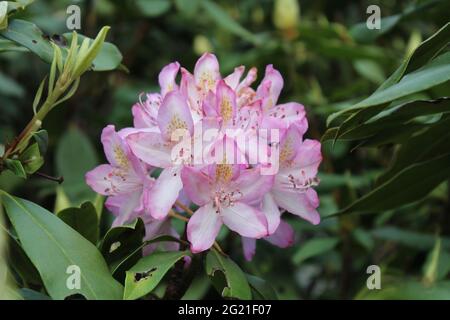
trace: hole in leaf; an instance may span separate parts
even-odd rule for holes
[[[135,273],[134,277],[134,281],[137,282],[144,280],[152,276],[152,273],[157,270],[157,268],[153,268],[148,271],[139,273]]]
[[[120,241],[119,241],[112,243],[109,250],[109,253],[111,253],[119,248],[121,245]]]

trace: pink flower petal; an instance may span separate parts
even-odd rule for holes
[[[187,238],[191,244],[190,248],[193,253],[196,253],[204,251],[210,248],[213,244],[222,224],[221,220],[218,213],[214,210],[211,203],[206,205],[199,208],[189,220],[187,227]]]
[[[255,208],[244,203],[238,201],[227,207],[221,208],[220,211],[222,218],[223,223],[229,228],[242,236],[246,237],[255,238],[261,238],[268,235],[268,231],[267,226],[267,222],[266,218],[263,213]]]
[[[178,72],[180,68],[180,64],[178,62],[174,62],[165,66],[161,71],[158,78],[160,87],[161,87],[161,94],[163,98],[168,92],[169,92],[178,88],[175,82],[176,77]]]
[[[170,146],[163,138],[160,133],[150,132],[139,132],[128,135],[126,139],[131,150],[134,155],[146,163],[153,166],[163,168],[167,167],[172,166],[171,156],[171,152],[172,148]]]
[[[181,176],[185,192],[190,199],[196,204],[202,206],[206,204],[211,201],[211,196],[213,189],[213,183],[209,176],[208,176],[203,172],[199,169],[185,166],[181,172]]]
[[[255,254],[256,250],[256,239],[244,237],[241,237],[241,239],[243,250],[244,256],[247,261],[251,261],[253,258]]]
[[[281,219],[279,226],[276,230],[275,233],[265,238],[263,238],[272,244],[281,248],[286,248],[292,246],[294,243],[295,238],[295,234],[294,231],[290,225],[282,220]]]
[[[214,91],[216,87],[217,81],[221,78],[219,68],[219,64],[217,59],[215,55],[210,53],[204,53],[199,59],[196,64],[194,70],[194,76],[197,86],[201,88],[201,90],[205,95],[209,90]]]
[[[180,174],[181,168],[179,167],[171,167],[163,170],[153,186],[149,192],[148,197],[148,208],[150,213],[153,218],[158,219],[163,219],[168,216],[169,211],[172,207],[177,199],[180,191],[183,187]]]
[[[298,192],[287,190],[281,190],[273,189],[272,193],[277,204],[281,207],[287,210],[287,211],[304,219],[315,225],[317,225],[320,221],[320,216],[316,209],[318,206],[318,202],[316,198],[313,198],[313,195],[308,195],[304,192]]]
[[[157,121],[160,129],[163,136],[167,141],[171,141],[172,135],[173,132],[178,129],[181,130],[187,130],[192,134],[193,126],[193,121],[191,113],[185,97],[181,93],[177,91],[170,91],[165,97],[162,102],[160,109],[159,109]]]

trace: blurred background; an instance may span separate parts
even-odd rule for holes
[[[35,23],[50,36],[66,32],[67,6],[75,4],[81,7],[81,33],[93,38],[104,24],[112,26],[107,40],[118,47],[123,56],[123,67],[113,72],[87,73],[74,97],[50,113],[43,124],[49,135],[49,148],[44,166],[40,171],[53,176],[64,176],[65,182],[60,186],[39,177],[33,177],[27,182],[6,172],[0,176],[0,188],[56,211],[70,203],[75,205],[95,196],[84,183],[84,173],[105,160],[99,138],[102,128],[111,123],[120,128],[132,125],[131,107],[138,99],[140,92],[157,91],[157,76],[163,66],[175,60],[191,71],[202,52],[209,51],[218,55],[223,76],[230,73],[236,65],[257,66],[259,83],[264,74],[265,65],[272,64],[284,75],[285,83],[279,102],[295,101],[305,104],[310,125],[307,137],[319,140],[326,129],[326,117],[333,112],[343,109],[373,92],[418,44],[436,31],[449,20],[450,1],[403,1],[245,0],[237,1],[187,0],[105,0],[59,1],[37,1],[17,16]],[[322,220],[320,225],[314,226],[288,215],[287,220],[296,229],[296,244],[288,249],[279,249],[263,241],[258,242],[256,255],[251,264],[243,260],[240,238],[222,234],[220,243],[243,269],[268,281],[281,299],[316,299],[369,297],[372,293],[366,289],[367,267],[375,263],[382,268],[382,286],[392,288],[378,292],[378,298],[390,298],[393,293],[408,298],[422,298],[430,275],[426,272],[437,246],[443,247],[436,277],[445,280],[450,269],[450,210],[448,184],[443,184],[424,200],[397,210],[366,215],[352,215]],[[324,160],[321,168],[319,192],[321,203],[319,212],[324,217],[334,213],[370,190],[376,176],[385,169],[392,155],[392,148],[354,149],[356,143],[339,142],[333,147],[328,143],[323,145]],[[2,52],[0,56],[0,144],[10,141],[26,124],[32,116],[32,100],[41,80],[48,72],[49,66],[30,53]],[[370,31],[365,26],[367,7],[373,4],[379,5],[385,26],[381,31]],[[206,279],[199,277],[186,296],[190,298],[215,298],[217,294]],[[450,284],[444,281],[442,286],[427,293],[441,297],[450,297]],[[450,91],[447,83],[433,89],[436,95]]]

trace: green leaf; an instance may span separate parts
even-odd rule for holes
[[[223,256],[214,250],[210,250],[207,255],[206,260],[205,269],[208,276],[210,277],[215,288],[220,292],[223,297],[228,298],[246,300],[250,300],[252,296],[251,293],[251,289],[244,273],[235,262],[228,257]]]
[[[8,28],[0,32],[0,36],[19,44],[38,56],[45,62],[51,64],[53,60],[54,50],[52,46],[52,43],[36,25],[27,21],[18,19],[14,19],[10,21]],[[92,71],[102,71],[113,70],[119,67],[122,60],[122,55],[116,46],[105,41],[99,52],[92,52],[97,54],[95,58],[92,62]],[[67,56],[67,47],[60,46],[62,50],[62,55],[64,61]],[[63,35],[70,42],[72,38],[72,33],[67,33]],[[82,35],[78,35],[80,44],[86,37]],[[11,47],[11,44],[6,43],[8,50],[15,49],[15,47]]]
[[[365,287],[358,295],[355,299],[367,299],[374,300],[372,299],[391,300],[450,300],[450,281],[445,281],[439,282],[432,286],[428,286],[416,280],[410,279],[398,278],[396,279],[392,279],[388,282],[382,279],[382,286],[381,290],[369,290]]]
[[[126,271],[138,261],[142,256],[142,250],[137,250],[142,247],[145,228],[143,221],[140,219],[136,219],[131,222],[120,226],[109,229],[100,245],[100,250],[109,266],[112,274],[118,279],[123,280]]]
[[[97,156],[93,146],[85,134],[75,127],[71,127],[60,139],[56,150],[56,157],[55,161],[58,174],[64,176],[64,181],[62,185],[65,192],[74,206],[76,206],[86,201],[94,201],[95,197],[95,193],[86,185],[84,177],[87,171],[91,170],[98,164]]]
[[[446,118],[413,135],[409,136],[407,141],[397,150],[394,161],[393,161],[388,170],[379,177],[376,182],[376,186],[378,186],[390,179],[404,168],[418,162],[426,160],[448,153],[450,140],[450,133],[448,129],[450,125],[450,118]]]
[[[136,0],[136,4],[137,8],[144,16],[151,17],[156,17],[161,15],[165,13],[169,10],[171,6],[171,2],[168,0],[154,0],[150,1],[144,0]]]
[[[41,156],[45,155],[48,147],[48,134],[46,130],[40,130],[38,131],[33,133],[33,137],[39,147],[39,151]]]
[[[48,292],[53,299],[63,299],[67,296],[79,293],[89,299],[121,299],[123,288],[110,274],[103,258],[97,248],[74,230],[47,210],[29,201],[14,197],[3,192],[2,198],[7,214],[17,233],[23,248],[39,272]],[[66,272],[68,267],[74,265],[80,267],[80,289],[69,289],[65,283],[69,276]]]
[[[438,275],[438,271],[440,258],[442,250],[441,245],[441,239],[437,238],[435,245],[433,249],[429,254],[427,258],[426,262],[424,266],[424,273],[423,280],[425,284],[430,285],[434,284],[436,282]]]
[[[98,216],[95,208],[91,202],[85,202],[79,207],[74,207],[65,209],[57,213],[58,217],[92,243],[95,244],[97,243],[99,236],[99,225]]]
[[[203,0],[201,3],[205,13],[209,16],[212,21],[225,30],[250,42],[254,44],[259,44],[260,42],[258,38],[249,31],[243,27],[232,18],[222,7],[215,3],[211,1],[207,0]]]
[[[10,238],[9,245],[9,250],[8,250],[10,262],[15,271],[17,272],[24,282],[24,283],[38,285],[42,285],[42,280],[37,270],[25,253],[17,239],[9,233]]]
[[[27,176],[26,172],[21,163],[19,160],[6,159],[5,158],[4,163],[6,167],[7,168],[17,176],[22,178],[26,178]]]
[[[366,22],[356,24],[350,29],[350,33],[355,40],[362,43],[368,43],[372,42],[377,38],[383,34],[388,32],[390,30],[399,22],[403,15],[396,15],[385,17],[380,20],[381,28],[379,29],[369,29],[366,24]]]
[[[415,231],[405,230],[395,227],[389,226],[376,229],[371,232],[376,239],[395,242],[408,247],[418,250],[431,250],[435,243],[435,235],[431,234],[417,232]],[[442,247],[445,249],[450,249],[450,238],[442,238]]]
[[[178,252],[155,252],[139,260],[126,274],[124,296],[124,300],[133,300],[144,296],[152,291],[157,286],[164,276],[175,263],[184,257],[190,255],[189,251],[182,251]]]
[[[409,73],[414,71],[423,66],[436,56],[442,49],[446,47],[449,42],[450,32],[450,23],[448,23],[430,37],[421,43],[415,50],[380,87],[376,90],[374,94],[378,92],[383,91],[400,81],[405,73]],[[360,109],[359,103],[354,106],[332,114],[327,118],[327,127],[335,120],[347,115],[354,113]],[[374,112],[375,114],[379,112]]]
[[[338,244],[339,240],[338,238],[331,237],[327,238],[318,238],[312,239],[302,244],[300,248],[294,255],[292,259],[295,264],[300,264],[307,259],[319,255],[323,254],[333,249]]]
[[[24,88],[18,83],[13,79],[5,75],[1,72],[0,73],[0,94],[7,96],[12,97],[20,98],[24,96],[25,92]]]
[[[277,300],[278,298],[275,291],[272,286],[263,279],[260,278],[252,275],[246,275],[246,276],[251,288],[252,292],[252,296],[253,300]]]
[[[377,212],[391,209],[420,200],[450,176],[450,153],[427,161],[414,164],[404,169],[390,179],[383,183],[367,194],[357,200],[333,216],[355,212],[362,213]]]
[[[0,36],[15,42],[27,48],[32,52],[38,56],[47,63],[51,63],[53,58],[53,49],[51,45],[49,40],[45,37],[44,33],[34,24],[30,22],[18,19],[12,19],[9,23],[8,28],[0,32]]]
[[[27,288],[21,288],[19,291],[24,300],[50,300],[52,299],[48,296],[40,292]]]
[[[362,109],[352,115],[340,125],[337,135],[338,138],[356,125],[361,124],[388,107],[391,101],[425,90],[442,83],[450,80],[450,51],[436,58],[421,68],[403,77],[401,81],[383,90],[374,92],[371,96],[350,108],[351,110],[358,109]]]
[[[32,174],[38,170],[44,163],[44,158],[41,156],[38,143],[33,143],[33,144],[27,147],[24,152],[20,155],[19,159],[22,164],[24,169],[27,174]]]

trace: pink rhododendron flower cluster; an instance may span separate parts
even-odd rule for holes
[[[320,142],[302,138],[308,127],[304,106],[294,102],[279,104],[278,99],[283,86],[283,79],[280,73],[270,65],[266,67],[264,78],[255,89],[251,86],[257,77],[257,69],[252,67],[244,77],[244,66],[237,67],[229,76],[221,77],[218,60],[213,54],[205,53],[196,63],[193,74],[174,62],[164,67],[159,75],[160,92],[142,95],[139,100],[132,108],[134,127],[116,131],[113,125],[109,125],[103,130],[101,138],[108,164],[104,164],[87,173],[86,180],[93,190],[108,197],[105,205],[116,217],[114,224],[119,225],[140,216],[146,224],[146,238],[152,238],[161,234],[175,234],[170,224],[171,213],[179,202],[199,207],[192,216],[188,216],[187,237],[194,253],[210,249],[223,225],[242,236],[245,258],[251,259],[255,250],[255,241],[262,238],[279,247],[287,247],[294,242],[294,233],[290,225],[281,219],[284,210],[317,225],[321,219],[317,211],[319,200],[313,187],[319,182],[316,177],[321,159]],[[177,84],[176,79],[181,72],[181,80]],[[155,170],[161,172],[156,179]]]

